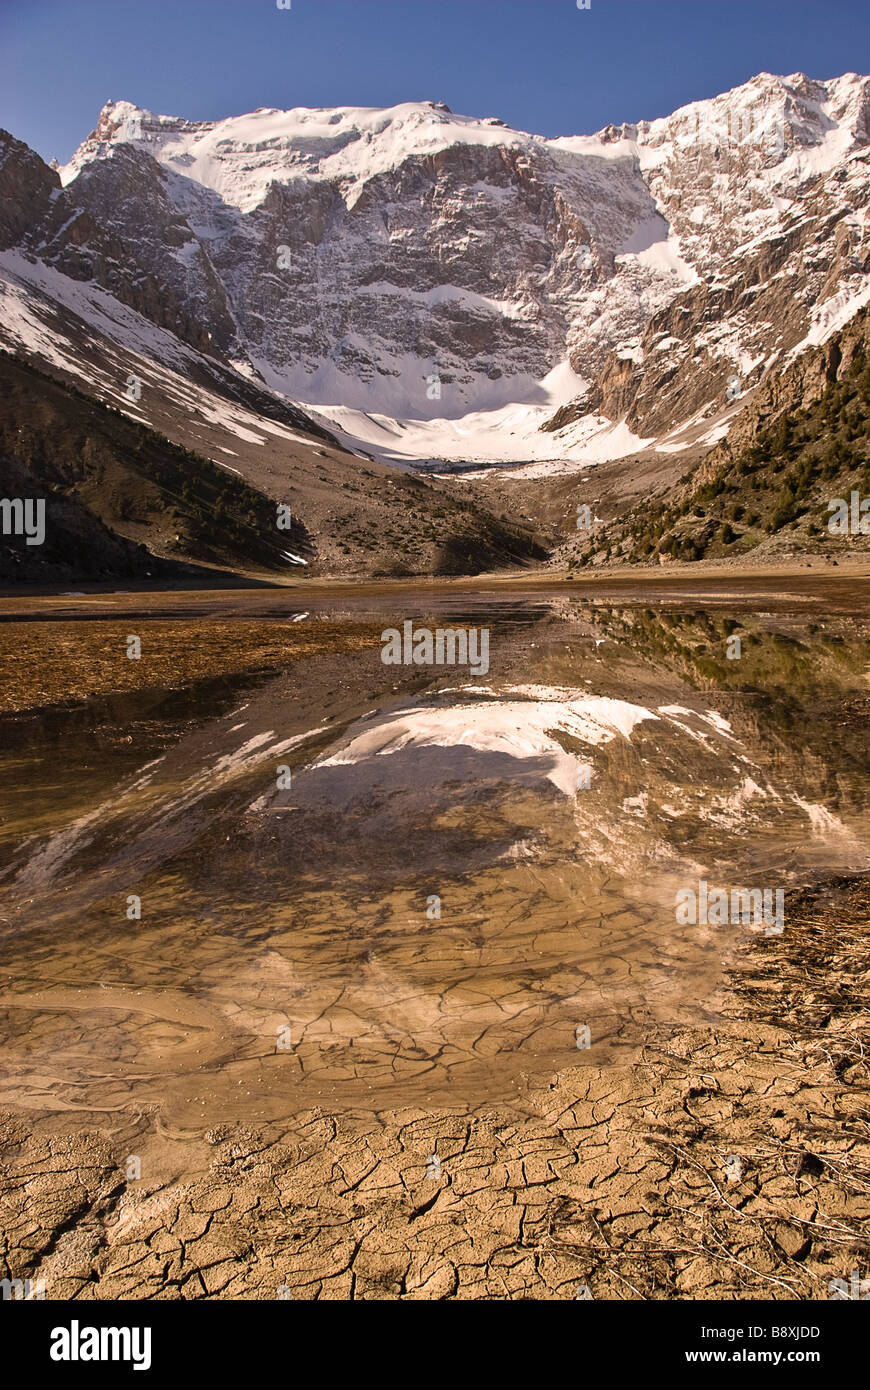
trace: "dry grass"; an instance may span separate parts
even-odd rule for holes
[[[134,616],[123,620],[18,622],[0,624],[0,711],[19,711],[80,702],[89,696],[141,691],[151,688],[178,689],[212,677],[276,671],[308,656],[361,650],[378,644],[380,628],[375,625],[309,621],[305,623],[231,620],[194,623],[189,620],[142,619]],[[141,659],[127,657],[127,636],[136,634],[141,640]]]

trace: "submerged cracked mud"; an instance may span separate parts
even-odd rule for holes
[[[492,633],[489,681],[458,686],[438,670],[382,664],[383,599],[315,596],[302,623],[280,593],[120,600],[137,608],[143,655],[155,681],[148,699],[82,693],[131,622],[81,621],[93,598],[28,601],[19,640],[66,657],[4,724],[40,734],[3,757],[0,1125],[6,1274],[59,1298],[578,1298],[658,1299],[823,1297],[865,1259],[869,1154],[866,1140],[867,768],[862,742],[870,638],[865,617],[841,598],[829,606],[824,644],[812,639],[817,603],[774,591],[760,615],[720,596],[713,607],[586,602],[545,594],[415,596],[430,628],[486,623]],[[675,894],[702,881],[784,891],[783,933],[676,917]],[[747,637],[741,662],[724,655],[731,612]],[[229,642],[236,670],[214,697]],[[172,654],[187,647],[197,661],[174,670]],[[142,916],[124,920],[131,892]]]

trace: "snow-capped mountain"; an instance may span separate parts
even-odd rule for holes
[[[851,74],[826,82],[763,75],[723,96],[688,106],[661,120],[606,129],[593,136],[549,139],[509,129],[500,120],[459,117],[440,104],[411,103],[388,109],[264,110],[218,122],[191,122],[111,101],[59,179],[20,146],[13,161],[17,191],[5,219],[7,241],[67,277],[93,283],[187,345],[322,413],[337,429],[385,457],[485,460],[625,457],[652,443],[670,452],[719,437],[749,389],[807,345],[818,344],[870,297],[868,220],[870,79]]]

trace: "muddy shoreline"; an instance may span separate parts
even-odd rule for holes
[[[729,600],[747,644],[742,668],[722,657],[731,623],[709,603],[564,605],[402,589],[410,611],[473,615],[498,631],[488,689],[380,663],[379,631],[394,599],[338,597],[296,623],[301,606],[286,594],[234,595],[167,596],[113,595],[43,601],[49,617],[0,626],[0,648],[19,673],[1,687],[27,705],[2,716],[15,738],[5,766],[0,920],[0,1277],[41,1280],[50,1299],[576,1299],[783,1299],[828,1298],[830,1281],[867,1268],[870,1194],[867,1034],[870,876],[836,867],[865,859],[867,644],[858,593],[838,576],[800,602],[771,585],[761,605]],[[712,880],[789,882],[783,935],[715,927],[675,935],[671,887],[709,871]],[[123,656],[127,602],[140,605],[144,661]],[[591,801],[564,781],[580,759],[595,765]],[[275,790],[276,763],[293,763],[293,786]],[[444,894],[444,918],[427,920],[427,894]],[[127,893],[142,894],[142,921],[124,917]],[[575,1047],[575,1024],[593,1023],[589,1050]],[[293,1025],[290,1051],[275,1044],[284,1019]]]
[[[128,595],[214,593],[248,594],[261,590],[306,595],[357,592],[364,595],[421,590],[452,592],[457,590],[540,589],[564,588],[567,592],[588,591],[613,584],[639,590],[690,587],[729,580],[738,592],[768,580],[800,579],[802,589],[820,581],[870,578],[870,558],[858,555],[835,561],[822,557],[783,558],[779,563],[770,560],[764,563],[699,561],[689,564],[675,562],[669,565],[598,566],[591,574],[543,567],[489,572],[454,577],[417,575],[404,578],[360,576],[289,577],[283,581],[227,571],[204,582],[199,576],[171,581],[126,580],[119,589],[117,581],[83,582],[75,594],[63,585],[0,585],[0,618],[10,610],[10,601],[79,596],[110,596],[123,599]]]
[[[118,1116],[42,1117],[8,1113],[2,1117],[4,1276],[45,1281],[47,1299],[571,1299],[588,1295],[596,1299],[827,1299],[830,1281],[867,1266],[870,1177],[868,989],[870,880],[853,877],[790,896],[784,937],[753,936],[737,943],[715,1016],[701,1029],[653,1028],[631,1065],[567,1067],[523,1097],[532,1117],[501,1108],[329,1113],[318,1107],[283,1125],[217,1125],[198,1144],[198,1164],[184,1142],[184,1177],[172,1162],[180,1137]],[[161,1180],[130,1179],[127,1155],[150,1150],[161,1150]],[[805,970],[822,962],[827,968],[823,987],[807,995]]]

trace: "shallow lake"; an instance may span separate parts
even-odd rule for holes
[[[750,595],[742,585],[681,597],[624,586],[609,594],[408,589],[305,594],[274,590],[193,595],[111,595],[0,601],[0,694],[51,669],[45,696],[6,702],[0,728],[0,1104],[37,1114],[156,1115],[174,1135],[194,1135],[220,1120],[271,1120],[303,1109],[516,1104],[526,1081],[566,1066],[641,1055],[649,1022],[715,1018],[720,972],[739,934],[766,924],[679,921],[677,895],[688,888],[781,890],[870,864],[870,623],[863,588],[789,592],[774,584]],[[489,667],[383,664],[380,630],[486,628]],[[172,636],[196,668],[178,679],[154,655]],[[139,664],[118,655],[124,630],[143,637]],[[82,695],[82,664],[100,672],[100,692]],[[269,625],[270,659],[245,658],[265,629]],[[116,692],[104,669],[109,645],[124,681]],[[71,694],[57,697],[67,671]]]

